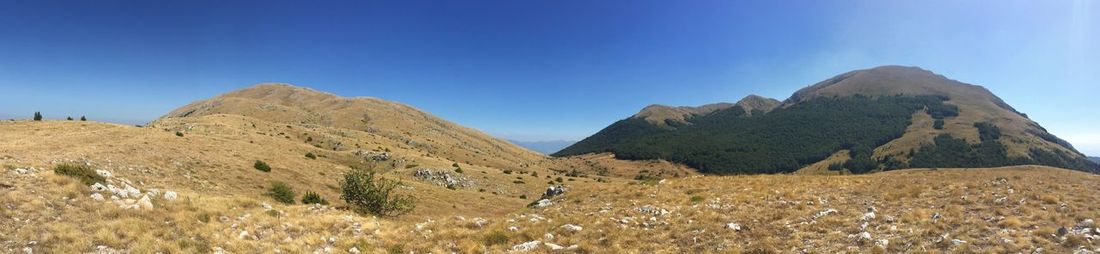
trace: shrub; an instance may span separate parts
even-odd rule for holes
[[[504,233],[499,231],[495,231],[485,235],[482,240],[484,245],[489,246],[499,245],[503,245],[508,243],[509,237]]]
[[[414,209],[416,201],[414,197],[406,195],[401,195],[394,192],[395,189],[402,184],[401,182],[382,178],[376,178],[374,172],[361,169],[353,169],[344,175],[344,179],[341,183],[341,187],[342,193],[341,198],[351,206],[356,212],[372,214],[382,216],[396,216],[407,213]]]
[[[700,202],[704,201],[704,198],[700,196],[693,196],[690,198],[690,202],[694,204],[700,203]]]
[[[940,119],[938,119],[934,121],[933,128],[937,130],[942,130],[944,127],[944,120]]]
[[[182,132],[178,131],[174,134],[179,137],[183,137],[184,135]]]
[[[310,152],[308,153],[306,153],[305,156],[306,157],[310,159],[316,159],[317,157],[317,156]]]
[[[462,173],[464,172],[462,168],[456,168],[455,171],[457,173]]]
[[[80,121],[87,121],[86,117],[85,116],[81,116],[80,119]]]
[[[54,167],[54,172],[59,175],[63,175],[72,177],[80,180],[83,184],[87,185],[91,185],[98,182],[105,182],[105,178],[97,174],[94,170],[89,167],[84,165],[74,164],[61,164]]]
[[[270,172],[271,170],[270,166],[264,162],[260,160],[256,160],[254,164],[254,168],[260,171],[266,172]]]
[[[66,120],[71,121],[75,120],[70,116],[69,115],[66,119]]]
[[[292,188],[288,185],[282,182],[274,182],[268,192],[267,195],[273,198],[277,201],[287,204],[294,204],[295,200],[295,194]]]
[[[35,112],[33,118],[34,121],[41,121],[43,118],[42,114],[39,112]]]
[[[301,200],[302,204],[314,204],[329,205],[329,202],[317,193],[311,191],[307,191],[303,196]]]

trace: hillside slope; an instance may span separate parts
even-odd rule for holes
[[[155,125],[167,119],[194,117],[221,114],[240,115],[276,123],[309,126],[319,126],[362,131],[403,143],[425,153],[461,162],[505,169],[518,169],[520,165],[543,159],[544,156],[475,130],[461,126],[439,118],[407,105],[375,98],[363,97],[346,98],[306,88],[283,84],[262,84],[231,92],[208,99],[195,102],[172,111],[150,125]],[[341,151],[353,149],[349,143],[328,143],[323,148]]]
[[[988,167],[1027,164],[1038,164],[1096,172],[1100,167],[1088,161],[1068,143],[1056,137],[982,87],[963,83],[914,67],[884,66],[845,73],[798,91],[775,109],[750,114],[753,110],[737,105],[706,112],[680,115],[683,120],[668,121],[663,125],[650,120],[649,107],[632,117],[616,122],[592,136],[553,155],[562,156],[609,152],[626,159],[666,159],[687,164],[706,172],[719,173],[769,173],[792,172],[826,159],[840,150],[850,150],[851,159],[841,165],[830,167],[857,173],[913,167]]]

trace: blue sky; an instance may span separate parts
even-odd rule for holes
[[[507,138],[519,140],[581,139],[649,104],[693,105],[736,100],[751,93],[782,99],[800,88],[849,70],[891,64],[919,66],[961,81],[985,86],[1059,136],[1068,139],[1086,153],[1100,155],[1100,99],[1100,2],[1087,0],[1047,1],[580,1],[260,1],[254,2],[202,1],[0,1],[0,118],[26,118],[35,110],[55,118],[84,115],[104,121],[143,123],[189,102],[263,82],[286,82],[347,96],[372,96],[406,103],[452,121]]]

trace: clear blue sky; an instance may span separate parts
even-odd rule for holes
[[[1014,106],[1087,153],[1100,155],[1100,0],[1032,1],[586,1],[266,1],[231,3],[237,1],[0,1],[0,118],[25,118],[37,110],[54,119],[85,114],[94,119],[130,123],[143,123],[186,103],[261,82],[286,82],[348,96],[372,96],[410,104],[449,120],[507,138],[522,140],[581,139],[649,104],[692,105],[737,100],[750,93],[783,99],[799,88],[849,70],[891,64],[916,65],[962,81],[986,86]]]

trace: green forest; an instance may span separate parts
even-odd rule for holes
[[[638,118],[630,118],[619,121],[592,136],[552,155],[564,156],[604,152],[614,153],[618,158],[632,160],[662,159],[685,164],[708,174],[788,173],[824,159],[840,150],[849,150],[852,158],[844,163],[830,166],[830,170],[846,169],[852,173],[919,167],[986,167],[1027,164],[1038,164],[1083,170],[1089,170],[1098,167],[1094,163],[1077,159],[1061,151],[1032,150],[1030,158],[1009,158],[1000,142],[1001,130],[991,123],[979,123],[973,126],[979,130],[981,142],[975,145],[945,134],[937,137],[934,143],[913,151],[909,165],[894,158],[872,159],[873,149],[901,136],[909,125],[913,113],[923,110],[937,120],[935,125],[942,128],[943,119],[959,116],[959,108],[944,102],[950,98],[942,96],[894,96],[873,98],[859,95],[849,97],[817,98],[766,113],[748,114],[738,106],[687,119],[688,124],[668,121],[666,126],[655,125]]]
[[[957,107],[942,103],[948,98],[937,96],[925,96],[907,97],[897,96],[874,98],[859,96],[834,98],[819,98],[775,110],[765,114],[746,115],[743,109],[735,107],[688,119],[689,124],[671,124],[667,127],[660,127],[639,119],[626,119],[615,123],[596,134],[555,154],[556,157],[596,152],[612,152],[619,158],[636,160],[663,159],[686,164],[707,173],[727,174],[792,172],[804,166],[821,160],[842,149],[851,149],[856,158],[850,164],[855,172],[865,172],[878,167],[879,162],[870,160],[870,150],[901,136],[910,122],[911,115],[918,110],[926,110],[929,114],[939,118],[959,115]]]

